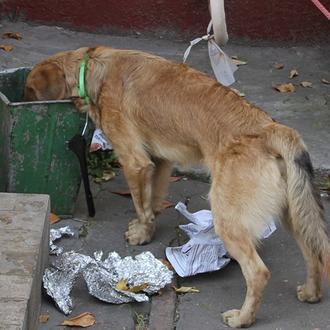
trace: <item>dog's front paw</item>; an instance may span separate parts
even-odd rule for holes
[[[241,315],[240,310],[232,309],[234,310],[229,310],[225,312],[222,314],[223,322],[229,326],[233,328],[249,327],[254,321],[254,319],[244,320],[242,319]]]
[[[130,245],[140,245],[149,243],[152,239],[155,229],[155,224],[153,223],[149,223],[147,224],[139,222],[139,220],[137,219],[133,219],[129,224],[128,230],[125,234],[125,236]]]
[[[302,302],[316,303],[319,302],[322,296],[321,290],[311,289],[305,284],[303,285],[297,286],[297,298]]]

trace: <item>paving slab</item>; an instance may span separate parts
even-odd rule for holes
[[[41,283],[44,268],[48,260],[49,230],[48,218],[49,210],[49,197],[46,195],[34,195],[22,194],[0,193],[0,230],[1,234],[0,239],[0,329],[35,329],[41,304]]]

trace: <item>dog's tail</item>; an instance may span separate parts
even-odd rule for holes
[[[299,134],[293,129],[277,123],[273,123],[266,127],[266,143],[273,149],[280,154],[286,163],[287,181],[287,193],[289,212],[288,224],[292,232],[295,237],[300,237],[309,251],[312,257],[318,260],[328,280],[330,281],[330,243],[324,216],[324,210],[321,202],[320,195],[314,183],[314,177],[313,168],[308,151]]]

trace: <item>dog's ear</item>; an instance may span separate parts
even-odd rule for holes
[[[34,67],[28,76],[25,87],[24,98],[25,101],[48,100],[54,100],[63,99],[67,97],[66,88],[66,84],[64,72],[54,63],[44,63]]]

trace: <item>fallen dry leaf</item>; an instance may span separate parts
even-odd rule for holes
[[[328,174],[326,181],[322,186],[321,188],[320,186],[320,191],[326,194],[330,197],[330,174]]]
[[[20,33],[12,32],[5,32],[4,34],[3,32],[2,38],[5,39],[10,39],[8,38],[12,39],[21,40],[22,38],[21,34]]]
[[[43,314],[39,315],[39,322],[42,323],[47,323],[49,319],[50,315],[48,314]]]
[[[165,209],[173,207],[175,205],[171,202],[166,200],[165,199],[162,203],[163,208]]]
[[[121,196],[130,198],[131,196],[131,195],[130,191],[111,191],[111,193],[116,194]]]
[[[116,289],[118,290],[131,292],[133,293],[137,293],[142,291],[148,287],[149,285],[146,283],[140,284],[142,285],[135,286],[130,288],[125,280],[123,278],[119,280],[119,281],[116,285]]]
[[[321,81],[322,83],[327,84],[329,85],[330,83],[330,81],[326,80],[328,79],[322,78]]]
[[[244,61],[237,58],[239,57],[235,56],[232,56],[231,58],[233,63],[237,65],[238,66],[242,65],[246,65],[247,63],[247,61]]]
[[[173,287],[176,293],[198,293],[200,292],[197,288],[193,287],[187,287],[181,286],[183,287],[178,288],[174,286]]]
[[[169,181],[170,183],[180,181],[182,178],[182,176],[171,176],[169,179]]]
[[[133,287],[129,288],[129,290],[127,291],[131,292],[136,293],[140,292],[149,287],[150,286],[146,283],[143,283],[143,284]]]
[[[48,219],[50,224],[54,224],[60,221],[60,217],[53,213],[50,213]]]
[[[13,50],[14,48],[14,46],[10,45],[6,44],[8,45],[3,44],[1,46],[0,44],[0,49],[5,50],[3,51],[9,52]]]
[[[158,260],[164,264],[168,269],[172,271],[174,269],[170,262],[167,260],[163,258],[159,259]]]
[[[129,288],[126,281],[122,278],[123,279],[120,279],[118,283],[116,285],[116,289],[119,290],[124,291],[128,291]]]
[[[83,328],[91,326],[95,323],[95,318],[94,314],[87,312],[85,312],[73,318],[69,319],[63,321],[61,325],[69,326],[74,327],[83,327]]]
[[[102,176],[103,177],[98,177],[94,178],[94,180],[96,183],[100,183],[106,181],[108,181],[115,177],[115,172],[112,172],[114,171],[107,169],[109,170],[104,170]]]
[[[307,81],[302,81],[300,84],[301,86],[307,88],[305,87],[311,88],[312,87],[312,83]]]
[[[290,73],[289,78],[291,79],[299,75],[298,71],[295,69],[291,70]]]
[[[280,84],[273,86],[274,89],[282,93],[294,92],[295,90],[295,88],[293,84],[291,83],[288,83],[284,84]]]
[[[242,97],[246,96],[245,95],[245,93],[241,92],[238,90],[234,88],[231,88],[232,91],[238,95]]]
[[[273,68],[274,68],[278,70],[283,69],[284,68],[284,64],[280,63],[275,63],[273,64]]]

